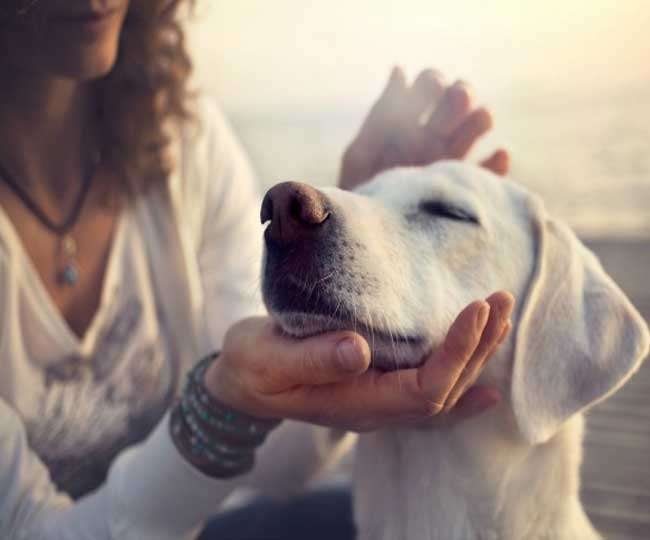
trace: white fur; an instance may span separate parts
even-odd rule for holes
[[[455,426],[437,426],[426,430],[390,429],[359,436],[355,481],[355,513],[361,540],[588,540],[600,538],[585,515],[578,498],[583,421],[580,413],[618,388],[637,368],[649,349],[647,325],[595,259],[565,226],[550,218],[539,200],[515,184],[468,165],[447,162],[420,169],[398,169],[382,174],[355,193],[323,188],[341,222],[336,230],[340,260],[321,263],[327,272],[314,283],[302,275],[306,289],[356,313],[353,321],[339,321],[335,312],[319,317],[298,313],[271,312],[291,334],[302,335],[333,328],[354,327],[368,337],[377,366],[412,365],[420,360],[423,350],[439,345],[456,314],[468,303],[503,288],[517,296],[513,331],[478,381],[496,386],[506,398],[496,409]],[[420,202],[440,199],[475,214],[481,225],[423,214],[418,209]],[[392,335],[421,336],[422,343],[391,343]]]

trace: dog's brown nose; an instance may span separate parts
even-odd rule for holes
[[[294,182],[285,182],[272,187],[266,194],[262,203],[260,220],[263,224],[270,220],[266,233],[269,239],[279,244],[289,244],[309,237],[319,230],[330,214],[328,200],[325,195],[316,189],[305,184]]]

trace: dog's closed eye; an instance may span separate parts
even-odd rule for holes
[[[431,216],[466,222],[478,225],[480,220],[472,213],[458,206],[439,200],[422,201],[419,206],[419,211]]]

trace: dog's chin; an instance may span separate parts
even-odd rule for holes
[[[350,321],[338,319],[326,315],[293,311],[281,312],[271,310],[271,314],[285,334],[295,338],[305,338],[328,332],[351,330],[363,336],[370,346],[372,360],[371,367],[383,371],[389,371],[420,366],[431,346],[430,340],[423,336],[417,335],[405,335],[398,332],[378,330],[358,321]]]

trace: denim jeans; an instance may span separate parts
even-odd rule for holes
[[[243,507],[224,512],[210,521],[198,540],[354,540],[356,533],[352,516],[351,496],[346,488],[329,488],[310,492],[287,501],[279,502],[267,499],[259,499]]]

